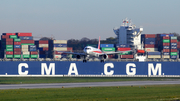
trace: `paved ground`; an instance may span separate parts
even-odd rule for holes
[[[2,84],[0,85],[0,89],[18,89],[22,88],[26,89],[41,88],[60,88],[65,87],[63,88],[78,87],[93,87],[108,86],[128,86],[135,85],[133,86],[138,85],[158,85],[173,84],[180,84],[180,81],[123,81],[119,82],[98,82],[82,83],[58,83],[42,84]]]

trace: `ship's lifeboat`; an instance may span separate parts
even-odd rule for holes
[[[137,53],[145,53],[145,51],[143,50],[137,50]]]

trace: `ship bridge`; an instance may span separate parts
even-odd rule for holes
[[[143,30],[142,26],[141,28],[136,28],[136,27],[134,24],[133,26],[130,19],[129,21],[126,17],[126,19],[124,19],[120,27],[119,28],[115,28],[113,29],[115,34],[117,35],[118,39],[118,44],[127,44],[131,46],[132,47],[137,47],[135,48],[140,49],[142,48],[141,45],[141,33]]]

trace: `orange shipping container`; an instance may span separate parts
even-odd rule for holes
[[[123,59],[133,59],[134,57],[134,55],[121,55],[120,58]]]

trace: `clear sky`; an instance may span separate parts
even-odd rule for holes
[[[44,36],[49,37],[53,36],[54,38],[59,40],[66,39],[80,39],[86,37],[92,39],[97,38],[101,35],[101,39],[105,39],[109,37],[114,37],[116,36],[113,31],[113,27],[118,27],[122,24],[122,19],[128,18],[132,20],[133,24],[135,24],[137,28],[143,26],[144,31],[141,33],[146,34],[168,33],[175,32],[180,34],[180,30],[179,26],[180,20],[180,0],[0,0],[0,33],[19,32],[32,32],[34,37],[40,37]]]

